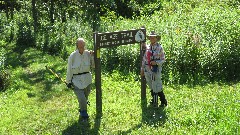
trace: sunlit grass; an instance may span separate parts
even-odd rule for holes
[[[168,86],[164,85],[164,90],[169,103],[169,106],[164,109],[159,108],[155,109],[149,106],[150,94],[147,88],[147,101],[141,101],[141,97],[140,82],[136,80],[136,75],[131,74],[124,76],[116,71],[111,74],[102,74],[102,98],[103,114],[101,118],[96,118],[96,91],[93,89],[89,99],[91,104],[88,108],[90,116],[89,123],[78,122],[78,104],[74,93],[54,77],[50,72],[45,69],[44,65],[49,64],[63,77],[65,76],[66,62],[59,58],[46,55],[42,56],[40,55],[35,57],[35,62],[26,61],[26,67],[17,67],[12,71],[13,77],[13,83],[11,88],[6,93],[1,93],[0,104],[0,115],[1,119],[0,124],[0,133],[3,134],[92,134],[235,134],[239,134],[240,87],[240,83],[232,84],[222,84],[214,83],[201,86],[177,85]],[[28,57],[35,55],[31,54],[26,51]]]

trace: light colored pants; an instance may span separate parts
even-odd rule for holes
[[[151,90],[153,90],[154,93],[157,93],[162,91],[162,87],[161,72],[162,68],[160,68],[159,67],[158,72],[154,73],[149,70],[150,69],[146,69],[145,72],[144,72],[147,84]]]
[[[79,105],[79,109],[82,110],[87,110],[87,103],[88,97],[90,93],[91,89],[91,84],[89,85],[85,88],[83,89],[79,89],[78,87],[74,86],[74,92],[77,97]]]

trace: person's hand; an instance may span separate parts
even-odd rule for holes
[[[94,55],[94,51],[91,50],[89,51],[90,55]]]
[[[69,88],[71,88],[72,87],[72,83],[68,83],[67,86]]]
[[[146,42],[142,42],[141,44],[142,50],[145,50],[146,48]]]
[[[153,65],[157,65],[157,62],[155,61],[151,61],[150,64]]]

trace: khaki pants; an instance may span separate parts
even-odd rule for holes
[[[91,84],[89,85],[85,88],[83,89],[79,89],[78,87],[74,86],[74,92],[77,97],[79,105],[79,109],[82,110],[87,110],[87,105],[88,97],[90,93],[91,89]]]

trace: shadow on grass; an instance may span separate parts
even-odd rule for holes
[[[19,67],[26,67],[32,63],[36,62],[35,61],[35,59],[37,59],[42,58],[39,56],[43,56],[44,53],[40,51],[36,51],[35,49],[28,47],[15,46],[15,47],[11,45],[10,45],[5,48],[12,51],[8,51],[8,53],[6,55],[6,65],[12,65],[10,66],[14,68]]]
[[[26,83],[30,85],[29,86],[22,86],[22,85],[17,86],[15,89],[20,89],[20,87],[26,89],[28,89],[30,90],[29,91],[27,94],[29,98],[35,97],[38,96],[40,101],[43,102],[49,100],[57,94],[60,92],[56,93],[56,89],[54,87],[55,84],[60,84],[61,82],[56,78],[52,79],[48,76],[52,74],[50,73],[44,69],[41,69],[37,71],[26,71],[26,73],[21,73],[19,76],[20,79]],[[36,89],[29,89],[30,86],[35,86],[36,88]]]
[[[10,71],[11,70],[16,70],[16,74],[13,74],[11,80],[13,81],[11,82],[15,82],[15,78],[19,78],[22,81],[12,84],[14,83],[10,84],[13,86],[11,86],[14,90],[13,92],[19,89],[28,89],[29,91],[27,94],[29,98],[38,97],[39,97],[40,101],[45,101],[49,100],[53,97],[56,96],[56,84],[60,84],[63,82],[61,82],[45,68],[40,66],[36,67],[40,69],[37,70],[32,68],[31,66],[33,63],[37,63],[42,64],[51,62],[52,59],[48,59],[48,57],[43,58],[44,54],[45,53],[30,47],[26,48],[18,46],[8,45],[5,48],[9,50],[6,56],[6,65],[10,65],[11,67]],[[53,69],[58,69],[57,75],[58,74],[63,74],[65,71],[65,69],[61,62],[57,62],[59,63],[54,63]],[[33,89],[28,86],[35,86],[36,88],[37,89]],[[20,71],[21,70],[25,72],[18,72],[18,70]],[[21,67],[20,70],[18,67]],[[66,88],[68,87],[64,87],[62,88]],[[57,94],[59,95],[59,91]],[[59,76],[63,77],[62,75]],[[63,67],[61,68],[58,67]]]
[[[160,108],[162,107],[155,108],[149,105],[148,107],[147,103],[147,99],[145,99],[141,101],[142,113],[142,119],[141,123],[130,129],[126,131],[119,131],[119,134],[131,134],[132,131],[135,131],[142,127],[144,125],[146,125],[154,128],[158,128],[160,126],[164,126],[164,125],[166,122],[168,118],[166,114],[166,112],[165,108]]]
[[[80,120],[74,123],[62,132],[63,135],[82,135],[91,134],[89,135],[94,134],[94,135],[98,134],[98,132],[101,122],[101,118],[99,117],[95,117],[94,121],[94,125],[91,129],[91,117],[90,120],[86,121],[84,121]]]
[[[163,126],[168,118],[166,114],[166,109],[162,107],[160,107],[154,108],[153,106],[149,105],[147,107],[147,103],[146,99],[144,100],[143,100],[141,104],[142,104],[142,123],[147,124],[145,125],[149,125],[153,127]]]

